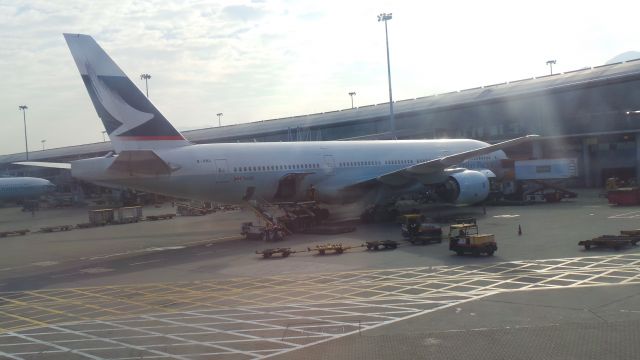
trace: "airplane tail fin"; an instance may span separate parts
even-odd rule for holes
[[[168,121],[97,43],[91,36],[79,34],[63,34],[98,115],[101,119],[117,153],[126,150],[148,150],[186,146],[191,144]]]

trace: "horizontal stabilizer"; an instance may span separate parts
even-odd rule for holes
[[[30,166],[41,167],[50,168],[67,169],[71,170],[71,164],[69,163],[64,163],[42,162],[32,162],[26,161],[28,162],[18,162],[12,163],[18,165]]]
[[[168,163],[163,160],[152,150],[125,150],[120,153],[108,169],[110,171],[126,173],[133,175],[137,174],[142,175],[168,175],[179,168],[172,168]]]

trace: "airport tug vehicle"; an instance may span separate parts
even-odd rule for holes
[[[471,254],[476,255],[485,254],[492,256],[497,249],[497,245],[493,234],[480,234],[475,219],[466,219],[450,226],[449,237],[449,249],[458,255]]]
[[[377,251],[379,250],[386,249],[390,249],[392,250],[397,248],[399,244],[395,241],[391,240],[376,240],[374,241],[369,241],[365,242],[364,246],[366,246],[367,250]]]
[[[412,244],[422,243],[422,245],[433,242],[442,243],[442,228],[436,224],[425,222],[424,216],[420,214],[408,214],[401,216],[402,223],[401,228],[401,235]]]

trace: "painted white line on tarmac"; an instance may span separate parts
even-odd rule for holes
[[[176,245],[161,247],[152,247],[127,251],[123,252],[107,254],[98,255],[90,257],[83,257],[79,260],[98,260],[110,258],[125,255],[137,254],[141,253],[150,252],[154,252],[172,250],[177,250],[185,248],[191,246],[201,244],[205,244],[214,242],[218,242],[226,240],[238,239],[241,238],[239,235],[232,235],[234,236],[229,236],[196,241],[177,244]]]
[[[59,262],[55,261],[42,261],[40,262],[32,263],[29,265],[43,267],[55,265],[59,264]]]
[[[79,270],[80,273],[93,274],[99,274],[114,271],[114,269],[107,268],[101,267],[96,267],[92,268],[87,268]]]
[[[159,259],[155,259],[157,260],[143,261],[144,262],[131,263],[128,265],[132,266],[146,264],[151,263],[158,262],[161,260]]]
[[[448,304],[423,311],[404,317],[392,320],[384,321],[372,326],[370,326],[365,329],[358,329],[350,332],[332,336],[328,338],[296,347],[297,348],[283,350],[260,358],[268,358],[290,352],[295,351],[339,338],[359,333],[400,321],[403,321],[415,317],[427,314],[433,312],[471,301],[477,300],[492,295],[499,293],[497,292],[491,292]]]
[[[640,216],[640,211],[634,211],[630,212],[614,215],[607,217],[610,219],[619,219],[617,218],[624,219],[628,219],[639,218]]]

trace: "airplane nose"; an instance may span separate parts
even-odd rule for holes
[[[49,181],[46,182],[45,187],[48,192],[52,192],[53,191],[56,189],[56,185],[55,185]]]

